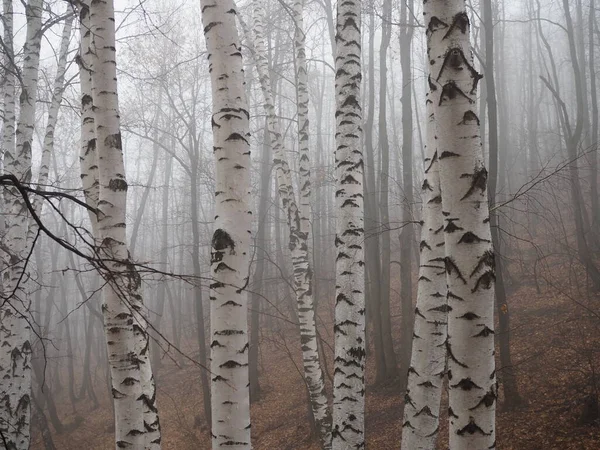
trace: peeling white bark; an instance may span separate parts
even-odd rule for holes
[[[361,148],[362,124],[361,95],[361,0],[346,0],[337,4],[337,24],[335,64],[336,68],[335,84],[336,102],[336,145],[335,160],[336,182],[336,210],[337,218],[335,243],[337,252],[336,263],[336,288],[334,333],[335,339],[333,426],[333,448],[337,450],[365,448],[364,425],[365,361],[364,239],[363,158]]]
[[[215,230],[212,240],[211,270],[213,279],[210,287],[211,319],[211,346],[212,449],[251,449],[248,364],[248,353],[247,293],[245,289],[248,283],[251,216],[250,205],[250,171],[249,114],[245,88],[241,46],[235,22],[236,9],[233,0],[201,0],[202,16],[210,66],[213,108],[212,124],[215,160]]]

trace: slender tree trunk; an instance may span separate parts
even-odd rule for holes
[[[211,371],[213,375],[211,386],[212,406],[212,445],[214,450],[225,447],[233,449],[251,449],[250,426],[248,355],[247,292],[251,227],[250,196],[250,171],[249,114],[244,83],[241,47],[235,22],[235,6],[232,0],[201,0],[202,18],[207,45],[213,97],[212,129],[215,153],[215,230],[212,240],[211,266],[213,281],[211,285]]]
[[[486,188],[487,176],[481,149],[480,124],[475,108],[477,85],[481,76],[474,69],[469,39],[470,31],[464,0],[453,0],[445,2],[426,2],[424,8],[428,39],[428,57],[431,74],[430,92],[435,117],[445,242],[445,262],[448,292],[448,332],[447,345],[449,390],[450,450],[470,448],[495,448],[495,423],[496,383],[494,359],[494,302],[495,260],[492,246]]]
[[[263,137],[262,158],[260,173],[260,195],[258,211],[258,228],[255,243],[255,249],[256,267],[253,278],[251,300],[251,327],[249,360],[250,380],[250,395],[253,402],[260,398],[260,389],[258,365],[259,352],[260,318],[261,296],[264,290],[263,285],[263,281],[265,269],[265,260],[267,256],[266,248],[267,244],[266,235],[266,222],[268,211],[268,205],[270,197],[271,173],[271,150],[267,125],[265,121]]]
[[[108,282],[102,290],[103,298],[102,308],[111,375],[112,392],[115,408],[116,447],[130,445],[136,448],[159,449],[161,437],[154,380],[150,364],[147,326],[141,294],[141,279],[130,257],[126,240],[126,211],[127,189],[119,120],[116,68],[114,6],[112,0],[98,0],[89,5],[89,21],[91,30],[93,55],[91,66],[99,191],[98,208],[98,252],[104,258],[102,276]]]
[[[284,153],[283,137],[277,121],[274,103],[270,85],[266,48],[263,29],[265,15],[262,1],[256,2],[254,27],[255,33],[256,65],[265,101],[265,107],[273,152],[278,191],[286,214],[290,235],[289,245],[292,256],[294,283],[297,300],[304,373],[304,377],[309,391],[313,416],[322,443],[325,448],[329,447],[331,428],[331,417],[329,413],[322,368],[319,358],[316,327],[314,302],[312,288],[312,273],[308,248],[309,228],[307,220],[311,216],[299,208],[292,183],[291,172]],[[305,150],[303,157],[303,182],[302,191],[303,203],[311,197],[306,197],[306,190],[310,191],[310,183],[306,184],[308,172],[308,156]],[[309,130],[300,128],[303,134]],[[303,93],[302,99],[307,100]],[[306,140],[308,136],[300,138]]]
[[[580,65],[578,61],[573,27],[568,0],[563,0],[563,6],[565,14],[571,61],[575,83],[577,102],[577,109],[575,126],[567,136],[566,143],[569,158],[573,161],[569,166],[572,202],[575,209],[575,221],[577,245],[579,256],[596,290],[600,290],[600,272],[593,259],[586,237],[586,228],[585,224],[587,215],[584,207],[577,158],[584,125],[585,114],[584,109],[584,91],[581,76]]]
[[[204,309],[201,283],[200,282],[202,273],[200,263],[200,236],[198,211],[199,205],[198,192],[199,184],[199,171],[198,151],[191,159],[190,199],[192,238],[192,261],[193,271],[196,281],[193,288],[194,304],[199,352],[199,362],[202,367],[207,367],[207,357]],[[211,397],[207,371],[201,368],[200,374],[203,394],[203,402],[205,417],[209,425],[211,422]]]
[[[369,37],[368,90],[369,94],[368,105],[364,136],[366,155],[366,167],[364,189],[365,215],[364,219],[365,225],[365,257],[366,295],[367,319],[372,320],[372,331],[375,354],[376,384],[382,384],[386,378],[386,361],[383,346],[381,315],[381,268],[379,223],[378,218],[377,197],[375,173],[374,142],[373,134],[374,124],[375,94],[375,51],[374,47],[375,35],[374,5],[372,3],[369,14]]]
[[[400,38],[400,53],[402,73],[402,144],[403,192],[402,215],[403,227],[400,234],[401,254],[401,293],[400,291],[402,310],[402,348],[401,355],[402,377],[400,385],[402,389],[406,389],[408,373],[405,369],[409,367],[411,356],[411,343],[413,331],[412,270],[412,247],[414,239],[414,228],[411,222],[413,218],[412,208],[414,203],[413,192],[413,138],[412,83],[411,53],[413,30],[412,0],[406,0],[401,5],[401,19],[409,25],[401,29]]]
[[[362,137],[361,84],[361,0],[348,0],[337,4],[336,45],[336,75],[335,79],[336,111],[336,150],[335,154],[337,223],[336,230],[336,289],[334,334],[335,338],[333,425],[333,446],[335,450],[364,448],[365,340],[364,255],[364,219]]]
[[[30,341],[29,306],[27,287],[22,285],[21,276],[26,269],[27,235],[29,216],[24,201],[14,187],[9,189],[5,199],[12,199],[4,206],[9,213],[6,225],[6,232],[3,239],[8,252],[5,262],[7,269],[3,271],[3,288],[9,300],[5,300],[0,311],[0,319],[3,338],[0,347],[0,396],[3,405],[0,409],[0,430],[6,447],[16,450],[28,449],[30,441],[31,383],[31,358],[32,350]],[[17,146],[12,145],[15,139],[7,134],[14,131],[13,112],[14,100],[12,84],[5,92],[5,104],[9,108],[8,122],[4,127],[4,169],[6,173],[14,175],[20,182],[29,183],[31,179],[32,138],[35,119],[35,111],[41,38],[42,0],[30,0],[26,6],[27,27],[23,55],[23,66],[20,74],[21,84],[19,119],[15,133]],[[4,9],[8,19],[8,32],[12,32],[12,10],[5,3]],[[17,70],[12,63],[7,69]]]
[[[168,222],[169,216],[169,197],[172,168],[172,162],[173,158],[167,154],[165,164],[163,185],[162,192],[161,217],[161,240],[160,261],[163,266],[161,270],[165,270],[168,265],[168,234],[169,226]],[[155,331],[160,332],[164,308],[166,293],[166,280],[164,280],[158,285],[157,298],[157,305],[155,318],[152,325]],[[152,363],[157,370],[161,364],[161,348],[156,341],[152,346]]]
[[[500,359],[502,367],[502,379],[504,390],[505,405],[509,408],[516,406],[520,401],[520,397],[516,377],[512,363],[510,344],[510,316],[504,282],[502,251],[499,228],[499,217],[495,211],[490,211],[490,225],[495,258],[496,277],[495,292],[495,300],[499,321],[499,334],[498,338],[500,350]],[[494,41],[491,0],[483,0],[483,13],[485,32],[485,49],[486,61],[484,74],[487,80],[487,100],[489,123],[489,165],[490,169],[488,187],[488,197],[490,205],[495,204],[496,192],[499,180],[498,173],[499,149],[497,106],[494,67]]]
[[[159,92],[158,106],[155,115],[153,126],[155,135],[153,141],[153,156],[151,168],[147,183],[144,189],[140,203],[136,208],[136,217],[132,229],[130,244],[130,252],[134,257],[139,234],[139,230],[150,194],[153,187],[155,177],[158,164],[160,146],[159,145],[158,127],[161,111],[161,104],[162,92]]]
[[[590,0],[589,23],[589,63],[591,104],[592,108],[591,127],[591,143],[592,147],[591,152],[591,198],[592,228],[596,234],[600,225],[600,213],[598,181],[598,139],[599,135],[598,126],[599,117],[595,60],[595,46],[594,31],[596,27],[596,19],[595,0]]]

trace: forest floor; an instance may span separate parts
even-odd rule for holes
[[[510,291],[511,319],[511,347],[522,403],[515,409],[506,409],[501,388],[497,425],[497,448],[504,450],[575,450],[600,448],[600,427],[597,420],[587,424],[581,419],[590,403],[585,399],[595,390],[593,385],[600,370],[600,320],[595,312],[600,310],[594,300],[579,292],[562,292],[555,287],[568,285],[572,271],[548,259],[547,266],[556,265],[551,272],[560,274],[550,281],[546,276],[538,293],[532,278],[522,275],[518,286]],[[256,450],[319,449],[310,431],[305,392],[298,368],[300,363],[299,345],[292,329],[271,331],[265,326],[261,346],[261,399],[252,405],[253,444]],[[166,359],[158,375],[158,398],[163,434],[163,450],[210,449],[208,430],[203,419],[199,368],[188,363],[183,369]],[[57,395],[59,414],[65,424],[72,423],[78,415],[84,422],[72,431],[52,435],[58,450],[113,449],[113,425],[105,382],[95,389],[101,399],[101,407],[94,409],[84,400],[78,402],[74,413],[66,392]],[[366,397],[367,448],[380,450],[400,448],[402,395],[393,381],[384,387],[373,387],[374,363],[367,361],[369,387]],[[439,448],[447,448],[447,422],[442,418]],[[39,434],[31,448],[39,449],[45,448]],[[394,335],[400,337],[399,319],[394,316]],[[331,333],[323,330],[325,341],[331,341]],[[334,360],[327,349],[328,362]],[[329,362],[328,372],[333,371]]]

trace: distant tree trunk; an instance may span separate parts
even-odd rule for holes
[[[577,246],[579,256],[596,290],[600,290],[600,272],[593,259],[586,234],[585,218],[586,213],[583,201],[577,158],[584,125],[584,95],[580,67],[578,60],[573,27],[568,0],[563,0],[563,6],[565,14],[571,61],[575,84],[577,103],[576,121],[573,129],[567,125],[566,145],[569,157],[573,162],[569,166],[572,202],[575,210],[575,221]],[[556,101],[561,101],[559,97]]]
[[[164,172],[164,178],[162,192],[161,215],[161,235],[160,262],[162,265],[161,270],[165,270],[168,265],[168,258],[169,204],[169,198],[173,159],[171,155],[167,155],[166,158]],[[152,324],[155,331],[160,333],[166,294],[166,280],[162,280],[158,286],[157,295],[157,303],[155,319]],[[152,343],[152,361],[153,365],[157,370],[161,365],[161,349],[157,342]]]
[[[100,0],[89,3],[89,20],[92,38],[92,62],[91,66],[99,191],[98,208],[98,234],[96,235],[99,255],[104,258],[102,275],[107,282],[102,290],[103,298],[102,306],[115,412],[116,446],[121,447],[130,446],[149,449],[160,449],[161,436],[153,374],[150,364],[148,334],[141,293],[141,279],[130,257],[126,240],[126,211],[127,189],[121,137],[117,87],[114,6],[112,0]]]
[[[250,395],[252,403],[260,398],[260,389],[258,365],[259,353],[260,319],[261,296],[264,290],[263,285],[263,281],[265,269],[265,260],[267,257],[266,248],[267,244],[266,233],[266,222],[268,211],[268,205],[270,197],[271,175],[271,150],[267,125],[265,121],[263,137],[262,156],[260,171],[260,194],[258,210],[258,226],[254,253],[256,260],[256,268],[253,277],[251,300],[251,327],[250,342],[249,365],[250,387]]]
[[[133,224],[130,243],[130,252],[135,257],[136,253],[135,253],[139,232],[143,217],[150,194],[152,190],[157,169],[160,149],[159,143],[158,128],[161,111],[161,104],[162,92],[160,92],[158,96],[159,97],[153,125],[155,135],[153,139],[153,158],[150,173],[139,204],[136,209],[136,217]]]
[[[373,130],[374,126],[375,92],[375,51],[374,47],[375,35],[374,5],[371,4],[369,14],[369,35],[368,90],[369,94],[364,136],[366,155],[366,167],[364,188],[365,236],[365,264],[366,286],[366,298],[367,320],[372,320],[372,332],[375,355],[376,384],[382,384],[386,378],[386,363],[383,345],[381,316],[381,268],[380,245],[380,225],[378,221],[378,205],[376,186]]]
[[[505,405],[510,409],[521,402],[515,372],[513,367],[510,346],[510,315],[504,282],[503,268],[504,264],[501,244],[498,214],[493,209],[490,213],[490,225],[495,258],[496,275],[495,294],[495,300],[499,321],[499,334],[498,338],[500,350],[500,359],[502,367],[502,379],[504,390]],[[488,197],[490,205],[495,204],[496,192],[498,181],[498,165],[499,155],[498,124],[494,64],[494,42],[491,0],[483,0],[483,13],[485,32],[485,49],[486,61],[484,74],[487,80],[487,99],[489,123],[489,164],[490,170],[488,186]]]
[[[2,90],[3,109],[2,136],[0,155],[0,167],[4,167],[4,155],[7,150],[13,153],[15,144],[16,109],[15,102],[16,80],[16,75],[13,44],[13,0],[3,0],[3,14],[2,21],[4,30],[3,53],[2,61],[4,68],[4,76]],[[5,200],[2,194],[1,201]],[[4,218],[2,221],[4,226]]]
[[[192,239],[192,259],[193,273],[196,278],[193,287],[194,304],[199,352],[199,362],[203,367],[207,367],[207,354],[205,330],[205,318],[201,282],[200,247],[200,240],[199,219],[198,210],[199,206],[198,189],[200,185],[199,178],[199,154],[197,150],[191,158],[190,179],[190,200]],[[205,416],[208,425],[211,423],[211,394],[207,371],[201,368],[200,373],[203,395],[203,403]]]
[[[381,301],[379,314],[381,315],[381,330],[385,360],[386,374],[386,379],[393,379],[398,373],[397,363],[392,340],[390,310],[390,271],[391,253],[389,207],[389,180],[390,176],[389,151],[389,142],[387,128],[387,52],[391,37],[391,0],[384,0],[382,14],[382,35],[379,58],[380,71],[379,122],[379,143],[381,155],[380,192],[379,198],[381,229]]]
[[[362,137],[361,80],[361,0],[348,0],[337,4],[335,93],[336,99],[336,142],[335,161],[336,183],[336,211],[337,219],[335,243],[337,252],[336,261],[335,334],[333,425],[333,450],[364,448],[365,342],[364,253],[364,219]]]
[[[403,227],[400,234],[401,254],[401,269],[400,267],[402,318],[402,350],[401,355],[402,377],[400,385],[403,390],[406,388],[408,371],[404,370],[409,367],[411,356],[411,344],[413,333],[413,324],[414,320],[412,294],[412,247],[414,239],[414,228],[411,222],[413,218],[412,208],[414,203],[413,192],[413,137],[412,82],[411,54],[413,27],[412,0],[406,0],[401,3],[401,20],[409,25],[400,29],[400,54],[402,73],[402,144],[403,192],[402,215]]]
[[[235,22],[236,9],[232,0],[201,0],[202,18],[207,46],[213,101],[212,127],[215,156],[215,229],[212,240],[211,269],[213,280],[210,293],[211,307],[211,349],[212,445],[215,450],[225,446],[232,449],[251,449],[250,426],[248,355],[247,292],[251,227],[250,194],[250,174],[249,113],[245,90],[241,46]]]
[[[31,359],[32,349],[30,341],[31,328],[28,321],[29,311],[26,287],[21,284],[21,276],[25,270],[27,235],[29,215],[24,201],[15,188],[9,188],[5,197],[7,204],[3,206],[9,213],[6,223],[6,231],[3,240],[8,250],[5,262],[7,269],[3,271],[3,290],[10,296],[8,301],[3,301],[0,311],[0,320],[3,332],[2,343],[0,347],[0,395],[3,405],[0,409],[0,431],[7,448],[17,450],[28,449],[30,442],[31,384]],[[15,176],[21,182],[26,184],[31,181],[32,138],[34,125],[40,49],[42,34],[41,22],[42,16],[42,0],[30,0],[26,6],[26,15],[27,21],[25,42],[23,50],[23,65],[20,75],[21,86],[19,120],[15,131],[12,112],[7,116],[8,122],[4,127],[4,172]],[[14,89],[10,81],[5,94],[5,104],[10,112],[14,105]],[[4,11],[8,20],[8,28],[12,34],[12,9],[5,3]],[[7,69],[16,71],[13,60]],[[15,132],[17,146],[13,145],[15,139],[9,132]]]
[[[428,57],[431,74],[430,93],[437,126],[439,168],[445,239],[445,261],[448,305],[444,308],[448,313],[448,337],[446,342],[449,388],[450,449],[455,450],[470,448],[495,448],[496,381],[494,359],[494,302],[495,260],[492,246],[486,188],[487,176],[481,149],[480,123],[475,106],[478,80],[482,77],[473,68],[469,23],[464,0],[452,0],[445,2],[428,2],[424,4],[428,33]]]

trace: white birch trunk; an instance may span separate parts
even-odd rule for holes
[[[402,436],[402,449],[407,450],[434,450],[438,434],[440,403],[446,364],[447,312],[447,298],[442,203],[440,188],[439,164],[434,111],[431,93],[427,93],[426,108],[428,118],[424,166],[424,181],[422,187],[423,208],[422,213],[422,226],[420,247],[420,263],[411,362],[408,371],[408,382],[405,400]]]
[[[312,273],[309,256],[310,212],[310,173],[308,153],[308,94],[306,84],[306,62],[303,69],[298,67],[298,92],[301,187],[301,202],[299,207],[296,199],[290,170],[284,150],[282,134],[278,123],[271,89],[264,32],[264,14],[263,0],[256,1],[254,20],[256,65],[265,101],[264,105],[267,116],[267,125],[273,150],[278,192],[281,199],[283,208],[286,212],[290,235],[289,247],[291,251],[301,339],[304,375],[310,397],[313,416],[324,448],[329,448],[331,439],[331,416],[329,412],[322,370],[318,350],[312,282]],[[297,53],[305,54],[302,42],[301,49],[297,49]],[[295,5],[296,11],[302,6]]]
[[[89,19],[92,38],[92,80],[99,190],[97,235],[98,251],[104,259],[102,275],[109,282],[103,289],[103,312],[115,412],[116,444],[118,448],[148,449],[159,450],[161,441],[160,426],[156,404],[156,395],[149,355],[149,346],[146,320],[144,316],[141,292],[141,280],[130,258],[126,241],[126,210],[127,186],[123,157],[118,109],[116,65],[114,8],[112,0],[92,1],[89,7]]]
[[[449,391],[450,449],[495,449],[495,426],[496,382],[494,358],[494,256],[491,240],[487,193],[487,172],[484,166],[481,147],[480,124],[476,107],[477,84],[481,77],[474,69],[469,37],[469,23],[464,0],[429,0],[424,3],[425,20],[427,28],[431,80],[430,91],[437,127],[437,138],[445,243],[445,261],[448,291],[448,331],[447,346]]]
[[[294,38],[294,43],[296,67],[296,88],[298,131],[298,140],[300,187],[299,192],[300,229],[308,244],[311,240],[311,226],[310,221],[312,212],[310,203],[311,191],[309,145],[309,108],[308,79],[306,57],[304,23],[303,19],[305,0],[295,0],[293,6],[293,14],[295,27]],[[312,284],[312,274],[307,270],[308,283]]]
[[[49,107],[48,116],[43,143],[41,163],[38,175],[37,186],[39,191],[45,191],[49,176],[49,168],[51,159],[54,149],[54,131],[57,123],[60,106],[62,102],[68,50],[74,15],[70,14],[65,19],[59,52],[59,57],[50,108]],[[31,246],[35,237],[35,233],[38,227],[32,219],[30,219],[27,235],[27,248]],[[41,196],[35,196],[32,200],[32,205],[38,216],[42,213],[43,204]]]
[[[4,169],[4,155],[8,148],[14,153],[15,139],[15,126],[16,122],[15,111],[15,98],[16,80],[14,68],[13,29],[13,7],[12,0],[3,0],[3,15],[2,19],[4,30],[4,37],[3,66],[9,70],[5,70],[3,90],[3,116],[2,139],[2,148],[0,152],[0,168]]]
[[[335,243],[337,252],[336,263],[335,333],[335,341],[333,424],[333,448],[339,450],[364,448],[365,354],[364,237],[363,159],[361,148],[362,126],[361,93],[361,0],[348,0],[338,3],[335,65],[336,69],[335,85],[336,103],[336,146],[335,159],[336,181],[336,210],[337,218]]]
[[[22,276],[25,269],[25,260],[27,256],[27,235],[29,215],[23,200],[14,187],[6,197],[8,214],[4,239],[8,253],[8,262],[7,269],[3,271],[3,288],[7,298],[0,312],[0,330],[2,337],[0,348],[0,430],[9,449],[29,449],[30,429],[31,353],[29,316],[29,300]],[[27,183],[31,182],[31,152],[38,79],[39,57],[42,33],[41,28],[42,0],[30,0],[26,7],[27,27],[21,76],[22,83],[20,99],[19,118],[15,133],[17,146],[13,146],[14,119],[5,128],[5,138],[4,169],[6,173],[14,175],[20,182]],[[14,85],[11,85],[12,93],[5,92],[9,98],[5,97],[8,107],[12,106],[14,115]]]
[[[78,58],[81,93],[80,102],[81,111],[80,166],[82,187],[86,203],[96,211],[98,205],[99,193],[98,170],[97,161],[95,128],[93,108],[93,87],[92,82],[93,58],[91,52],[91,35],[89,11],[89,4],[82,2],[80,6],[80,16],[81,30],[80,46]],[[95,213],[90,212],[89,216],[92,228],[93,237],[98,236],[97,223],[97,217]]]
[[[211,311],[211,346],[212,449],[251,449],[249,396],[247,298],[246,288],[249,275],[249,254],[251,230],[250,191],[250,172],[249,115],[244,79],[241,46],[235,22],[236,9],[233,0],[201,0],[202,16],[210,66],[213,108],[212,124],[215,160],[215,230],[212,240],[211,270],[213,279],[210,295]]]
[[[66,67],[70,38],[72,29],[72,25],[74,18],[74,14],[69,14],[65,19],[59,52],[59,56],[56,75],[54,82],[51,103],[48,112],[48,116],[44,138],[41,163],[38,178],[38,188],[44,191],[48,181],[49,169],[52,154],[54,147],[54,133],[58,119],[59,111],[62,102],[65,85],[65,79]],[[34,206],[36,202],[39,197],[34,198]]]

